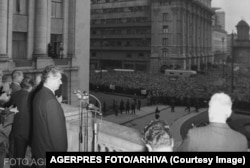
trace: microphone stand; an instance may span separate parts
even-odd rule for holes
[[[75,93],[77,97],[78,97],[80,105],[79,108],[80,108],[79,111],[79,115],[80,119],[79,124],[79,152],[83,151],[82,150],[83,137],[82,133],[83,129],[82,127],[83,123],[83,109],[86,108],[86,112],[87,118],[86,116],[87,123],[86,123],[87,125],[84,124],[85,128],[84,133],[84,151],[88,151],[88,95],[87,97],[86,93],[82,93],[82,92],[78,90],[79,91],[74,91],[74,95]]]
[[[80,104],[79,117],[80,115],[79,130],[79,152],[83,151],[82,150],[83,137],[82,133],[83,129],[82,127],[83,123],[83,111],[84,107],[86,110],[86,114],[84,122],[84,151],[88,151],[88,132],[89,114],[88,114],[89,112],[94,113],[94,119],[92,116],[93,126],[93,138],[92,145],[93,151],[97,151],[97,146],[98,130],[97,115],[98,113],[100,117],[101,115],[101,122],[102,120],[102,106],[100,101],[98,98],[91,94],[88,95],[86,92],[76,91],[74,91],[74,94],[76,94],[79,100]],[[89,104],[89,97],[91,97],[95,99],[98,103],[99,107],[98,109],[91,109],[91,108]]]
[[[93,142],[92,147],[94,149],[92,149],[94,152],[97,151],[97,146],[98,146],[97,142],[98,134],[98,129],[97,116],[97,112],[101,117],[101,121],[102,119],[102,106],[100,100],[98,98],[91,94],[88,95],[93,98],[98,102],[99,108],[99,113],[98,110],[91,111],[89,111],[94,113],[94,117],[93,122],[94,120],[93,127],[93,139],[92,144]]]
[[[83,111],[82,104],[83,102],[81,98],[79,102],[80,102],[79,117],[80,115],[79,129],[79,152],[83,151],[82,150],[82,145],[81,145],[83,140],[82,133],[82,117]]]
[[[85,150],[83,151],[88,152],[88,105],[87,103],[86,110],[86,116],[85,121],[86,119],[85,125],[85,129],[84,134],[85,132],[84,143],[84,148]]]

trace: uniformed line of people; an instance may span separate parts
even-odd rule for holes
[[[141,108],[141,101],[139,98],[138,100],[134,98],[131,102],[128,98],[126,101],[122,100],[119,102],[115,100],[113,100],[112,109],[115,115],[117,116],[120,111],[120,114],[124,114],[123,113],[127,114],[131,114],[136,115],[136,110],[140,110]]]

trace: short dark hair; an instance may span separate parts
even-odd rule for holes
[[[17,77],[21,76],[21,73],[23,76],[23,72],[19,70],[14,70],[11,74],[12,80],[17,78]]]
[[[53,74],[51,75],[55,76],[59,73],[62,74],[63,72],[61,69],[53,65],[48,65],[50,66],[46,66],[42,73],[41,81],[44,83],[47,79],[49,76],[49,74]]]
[[[153,120],[145,127],[142,134],[143,134],[143,136],[142,141],[143,139],[144,143],[151,145],[153,147],[161,146],[162,145],[166,145],[171,146],[172,144],[172,136],[170,132],[169,125],[165,122],[162,120]]]
[[[25,77],[21,83],[21,85],[20,83],[21,88],[26,89],[28,89],[34,86],[34,82],[33,82],[32,78],[28,77]]]

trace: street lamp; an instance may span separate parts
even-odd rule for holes
[[[234,51],[233,53],[234,49],[233,51],[234,47],[234,34],[232,31],[232,40],[231,38],[232,41],[231,46],[232,44],[231,49],[231,93],[233,93],[234,89]]]
[[[224,72],[225,74],[224,70],[225,72],[224,67],[224,42],[225,38],[223,36],[222,38],[222,54],[223,58],[222,56],[223,66],[223,73],[222,77],[224,78]]]

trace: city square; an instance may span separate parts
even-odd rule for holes
[[[223,0],[34,0],[0,0],[0,162],[0,166],[11,167],[5,162],[14,161],[18,158],[33,161],[46,157],[46,152],[153,152],[157,151],[172,152],[201,152],[215,151],[220,152],[249,151],[250,139],[250,40],[249,11],[245,8],[250,3],[244,0],[237,4]],[[217,161],[224,163],[223,157]]]

